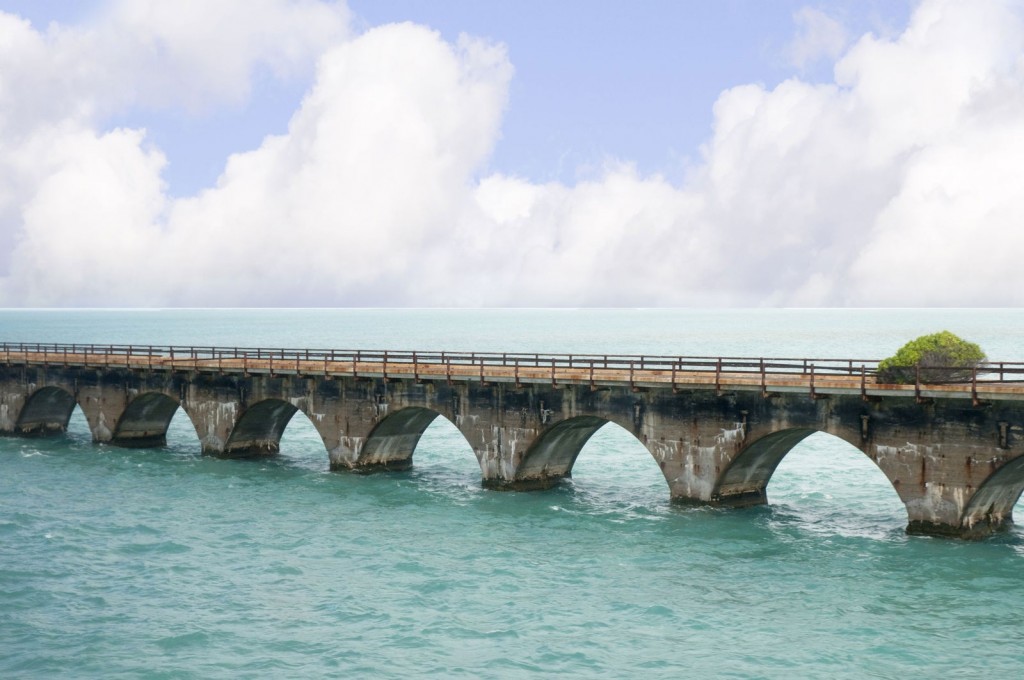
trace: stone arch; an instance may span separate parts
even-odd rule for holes
[[[115,445],[136,448],[158,447],[166,445],[166,434],[170,423],[180,406],[179,400],[160,392],[147,392],[135,396],[127,405],[115,426],[111,441]]]
[[[586,444],[597,431],[612,421],[598,416],[582,415],[562,420],[545,429],[529,445],[515,466],[512,487],[522,489],[550,487],[559,480],[571,477],[573,467],[580,453]]]
[[[439,417],[445,417],[438,412],[424,407],[406,407],[389,414],[379,421],[369,433],[360,450],[356,469],[363,471],[390,470],[406,470],[412,466],[412,458],[421,437],[428,427]]]
[[[988,534],[993,530],[1012,523],[1012,511],[1024,491],[1024,457],[1019,457],[1007,463],[988,476],[969,500],[962,512],[960,523],[964,536],[976,535],[981,536]]]
[[[41,434],[65,432],[72,414],[77,403],[74,395],[65,389],[54,386],[45,386],[34,391],[28,396],[15,424],[15,432],[19,434]]]
[[[807,427],[794,427],[770,433],[756,439],[743,447],[718,477],[710,499],[716,504],[737,507],[767,504],[766,490],[773,474],[785,456],[798,444],[811,435],[825,430]],[[884,474],[892,485],[892,479],[888,472],[869,456],[865,456]],[[836,433],[825,433],[847,442],[861,450],[858,444]],[[905,503],[897,487],[893,484],[893,489]]]
[[[281,437],[286,427],[299,408],[290,402],[275,398],[268,398],[252,404],[243,410],[235,422],[228,437],[223,450],[219,455],[226,457],[254,457],[279,454]]]

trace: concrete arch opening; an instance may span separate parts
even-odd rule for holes
[[[572,478],[581,454],[588,448],[596,460],[581,465],[581,470],[592,472],[596,480],[608,477],[610,483],[620,482],[625,483],[646,476],[642,468],[658,469],[661,483],[667,483],[655,459],[647,448],[628,430],[615,422],[596,416],[577,416],[559,422],[541,432],[525,451],[515,470],[516,484],[522,488],[543,488],[556,484],[558,480]],[[642,464],[639,457],[630,455],[631,451],[644,456]],[[609,465],[624,469],[609,470]]]
[[[607,422],[590,437],[580,451],[570,471],[572,488],[589,500],[596,501],[605,506],[629,507],[663,505],[670,499],[665,492],[670,486],[655,456],[630,430],[615,422]]]
[[[113,445],[135,448],[146,448],[166,446],[169,425],[179,409],[179,401],[164,394],[152,392],[138,395],[129,402],[115,427],[111,441]]]
[[[179,406],[172,415],[165,431],[165,441],[164,446],[174,452],[184,455],[197,455],[201,452],[200,437],[198,429],[186,409]]]
[[[66,435],[67,439],[74,443],[74,445],[90,445],[94,444],[92,431],[82,408],[76,404],[73,409],[67,424]]]
[[[852,532],[869,531],[873,527],[884,532],[907,524],[908,512],[896,488],[883,469],[860,449],[841,437],[811,428],[791,428],[764,436],[747,445],[720,477],[713,496],[716,503],[737,507],[767,504],[769,486],[774,506],[785,508],[815,525],[826,526],[833,530],[846,526]]]
[[[359,458],[360,471],[393,470],[406,470],[412,468],[413,456],[422,443],[427,445],[431,452],[444,459],[446,464],[453,456],[460,456],[459,449],[472,450],[461,431],[439,412],[424,407],[406,407],[387,415],[372,429],[362,447]]]
[[[228,436],[224,450],[213,455],[226,458],[258,458],[282,455],[291,463],[301,459],[301,467],[321,469],[328,464],[327,444],[318,428],[303,410],[292,403],[281,399],[269,398],[251,404],[242,412]]]
[[[75,396],[61,387],[48,386],[37,389],[28,396],[15,425],[15,433],[22,435],[42,435],[62,433],[67,431],[69,421],[76,406]]]
[[[278,457],[283,464],[303,469],[320,471],[329,468],[329,459],[325,442],[320,432],[313,421],[303,409],[298,408],[286,424],[279,440]]]
[[[719,478],[712,493],[712,502],[737,507],[767,504],[767,486],[776,469],[783,459],[799,443],[816,432],[814,428],[792,428],[768,434],[747,445],[731,462]]]

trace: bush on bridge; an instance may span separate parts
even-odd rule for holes
[[[979,345],[963,340],[948,330],[919,337],[907,343],[892,356],[879,363],[877,377],[879,383],[909,384],[917,380],[919,366],[921,383],[932,383],[964,382],[971,380],[974,370],[984,364],[987,358]]]

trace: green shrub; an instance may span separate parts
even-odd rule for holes
[[[974,370],[986,362],[986,355],[977,344],[966,341],[948,331],[922,336],[907,343],[892,356],[879,363],[877,377],[878,383],[895,383],[900,384],[915,383],[920,366],[920,382],[932,384],[970,381]]]

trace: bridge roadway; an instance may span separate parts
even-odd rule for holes
[[[831,433],[856,446],[883,471],[907,507],[909,532],[977,538],[1007,525],[1024,484],[1024,364],[992,363],[957,384],[930,384],[924,368],[913,385],[877,384],[874,361],[314,350],[18,344],[0,344],[0,433],[23,435],[64,431],[75,405],[81,407],[96,442],[138,447],[163,445],[170,420],[181,407],[194,424],[204,455],[247,457],[277,453],[284,428],[298,410],[308,417],[324,441],[332,469],[362,471],[407,469],[423,430],[441,414],[462,430],[475,452],[487,488],[524,490],[546,488],[567,477],[588,437],[609,421],[630,430],[647,448],[665,476],[673,500],[739,507],[767,502],[766,487],[778,463],[800,441],[816,431]]]

